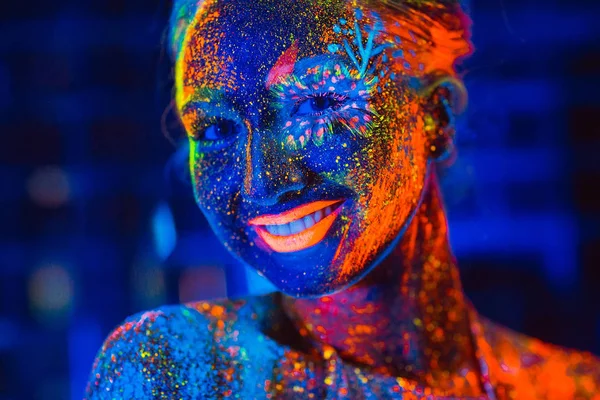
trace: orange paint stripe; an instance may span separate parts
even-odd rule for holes
[[[248,136],[246,146],[246,163],[244,183],[244,189],[247,194],[252,194],[253,189],[252,185],[253,173],[253,168],[252,145],[253,135],[252,128],[249,122],[245,123],[248,132]]]
[[[346,223],[345,225],[343,234],[339,244],[337,248],[333,258],[333,262],[335,262],[341,254],[342,246],[344,242],[345,242],[348,235],[348,233],[352,224],[353,220],[352,218],[349,218],[347,225]]]
[[[334,200],[330,201],[318,201],[305,204],[285,212],[279,214],[259,216],[249,221],[249,224],[254,226],[261,225],[283,225],[297,220],[324,208],[337,203],[340,203],[341,200]]]
[[[276,236],[271,234],[265,229],[259,226],[255,228],[258,234],[269,247],[276,252],[283,253],[293,252],[305,249],[315,245],[322,241],[340,212],[339,208],[310,228],[296,234],[287,236]]]

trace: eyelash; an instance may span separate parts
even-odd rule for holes
[[[316,98],[325,97],[330,97],[337,102],[334,107],[329,107],[324,110],[310,114],[305,115],[312,116],[321,116],[333,110],[335,111],[337,109],[348,99],[348,95],[343,95],[333,92],[321,92],[307,95],[295,101],[292,111],[293,116],[298,109],[304,102],[309,101]]]
[[[222,147],[226,145],[230,142],[230,139],[222,139],[206,140],[202,138],[202,135],[212,126],[225,119],[221,117],[211,116],[202,119],[196,122],[192,127],[192,132],[190,136],[196,143],[200,143],[203,148],[212,149],[217,149]]]
[[[327,135],[333,135],[337,128],[341,128],[349,132],[354,135],[362,136],[374,123],[375,114],[367,109],[353,104],[352,107],[325,113],[319,116],[311,115],[305,115],[292,117],[296,122],[288,121],[283,132],[283,141],[290,149],[295,150],[303,148],[311,141],[319,147]]]

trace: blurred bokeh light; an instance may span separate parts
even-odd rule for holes
[[[57,264],[50,264],[39,267],[31,274],[28,284],[28,293],[31,307],[35,316],[37,316],[42,322],[51,323],[64,320],[70,313],[72,309],[74,298],[74,284],[72,278],[67,269]]]
[[[34,171],[28,181],[28,192],[32,200],[37,204],[43,207],[53,208],[61,206],[68,202],[71,190],[68,178],[66,174],[61,168],[54,166],[45,166]]]

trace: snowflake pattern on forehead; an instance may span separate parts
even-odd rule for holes
[[[356,68],[360,77],[372,74],[382,78],[388,75],[392,81],[396,79],[395,71],[400,71],[409,74],[413,72],[423,73],[425,67],[422,62],[415,62],[418,56],[414,47],[419,43],[419,38],[411,29],[407,29],[407,37],[403,38],[386,31],[383,20],[377,12],[370,10],[367,15],[359,8],[355,8],[354,13],[354,22],[341,17],[338,24],[334,25],[333,30],[336,35],[340,37],[340,43],[330,43],[327,48],[331,54],[340,54],[348,57]],[[411,42],[406,51],[402,48],[406,41]],[[396,20],[393,28],[398,28],[402,25]],[[413,65],[417,66],[418,71],[413,71]]]
[[[350,24],[346,19],[340,17],[339,24],[334,25],[333,30],[338,35],[344,36],[341,44],[337,43],[328,44],[328,50],[334,54],[344,51],[356,68],[358,77],[363,77],[367,75],[375,73],[374,59],[392,45],[391,43],[385,43],[377,44],[376,39],[383,32],[384,26],[382,21],[378,14],[374,12],[369,13],[373,22],[370,25],[360,8],[356,8],[354,13],[355,19],[354,24]],[[363,40],[363,30],[367,34]],[[358,22],[364,22],[362,25]]]

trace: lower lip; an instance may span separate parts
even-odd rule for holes
[[[306,249],[315,245],[323,240],[339,214],[341,210],[341,204],[327,216],[311,227],[293,235],[283,236],[278,236],[270,234],[263,226],[255,226],[255,229],[260,238],[274,251],[280,253],[291,253]]]

